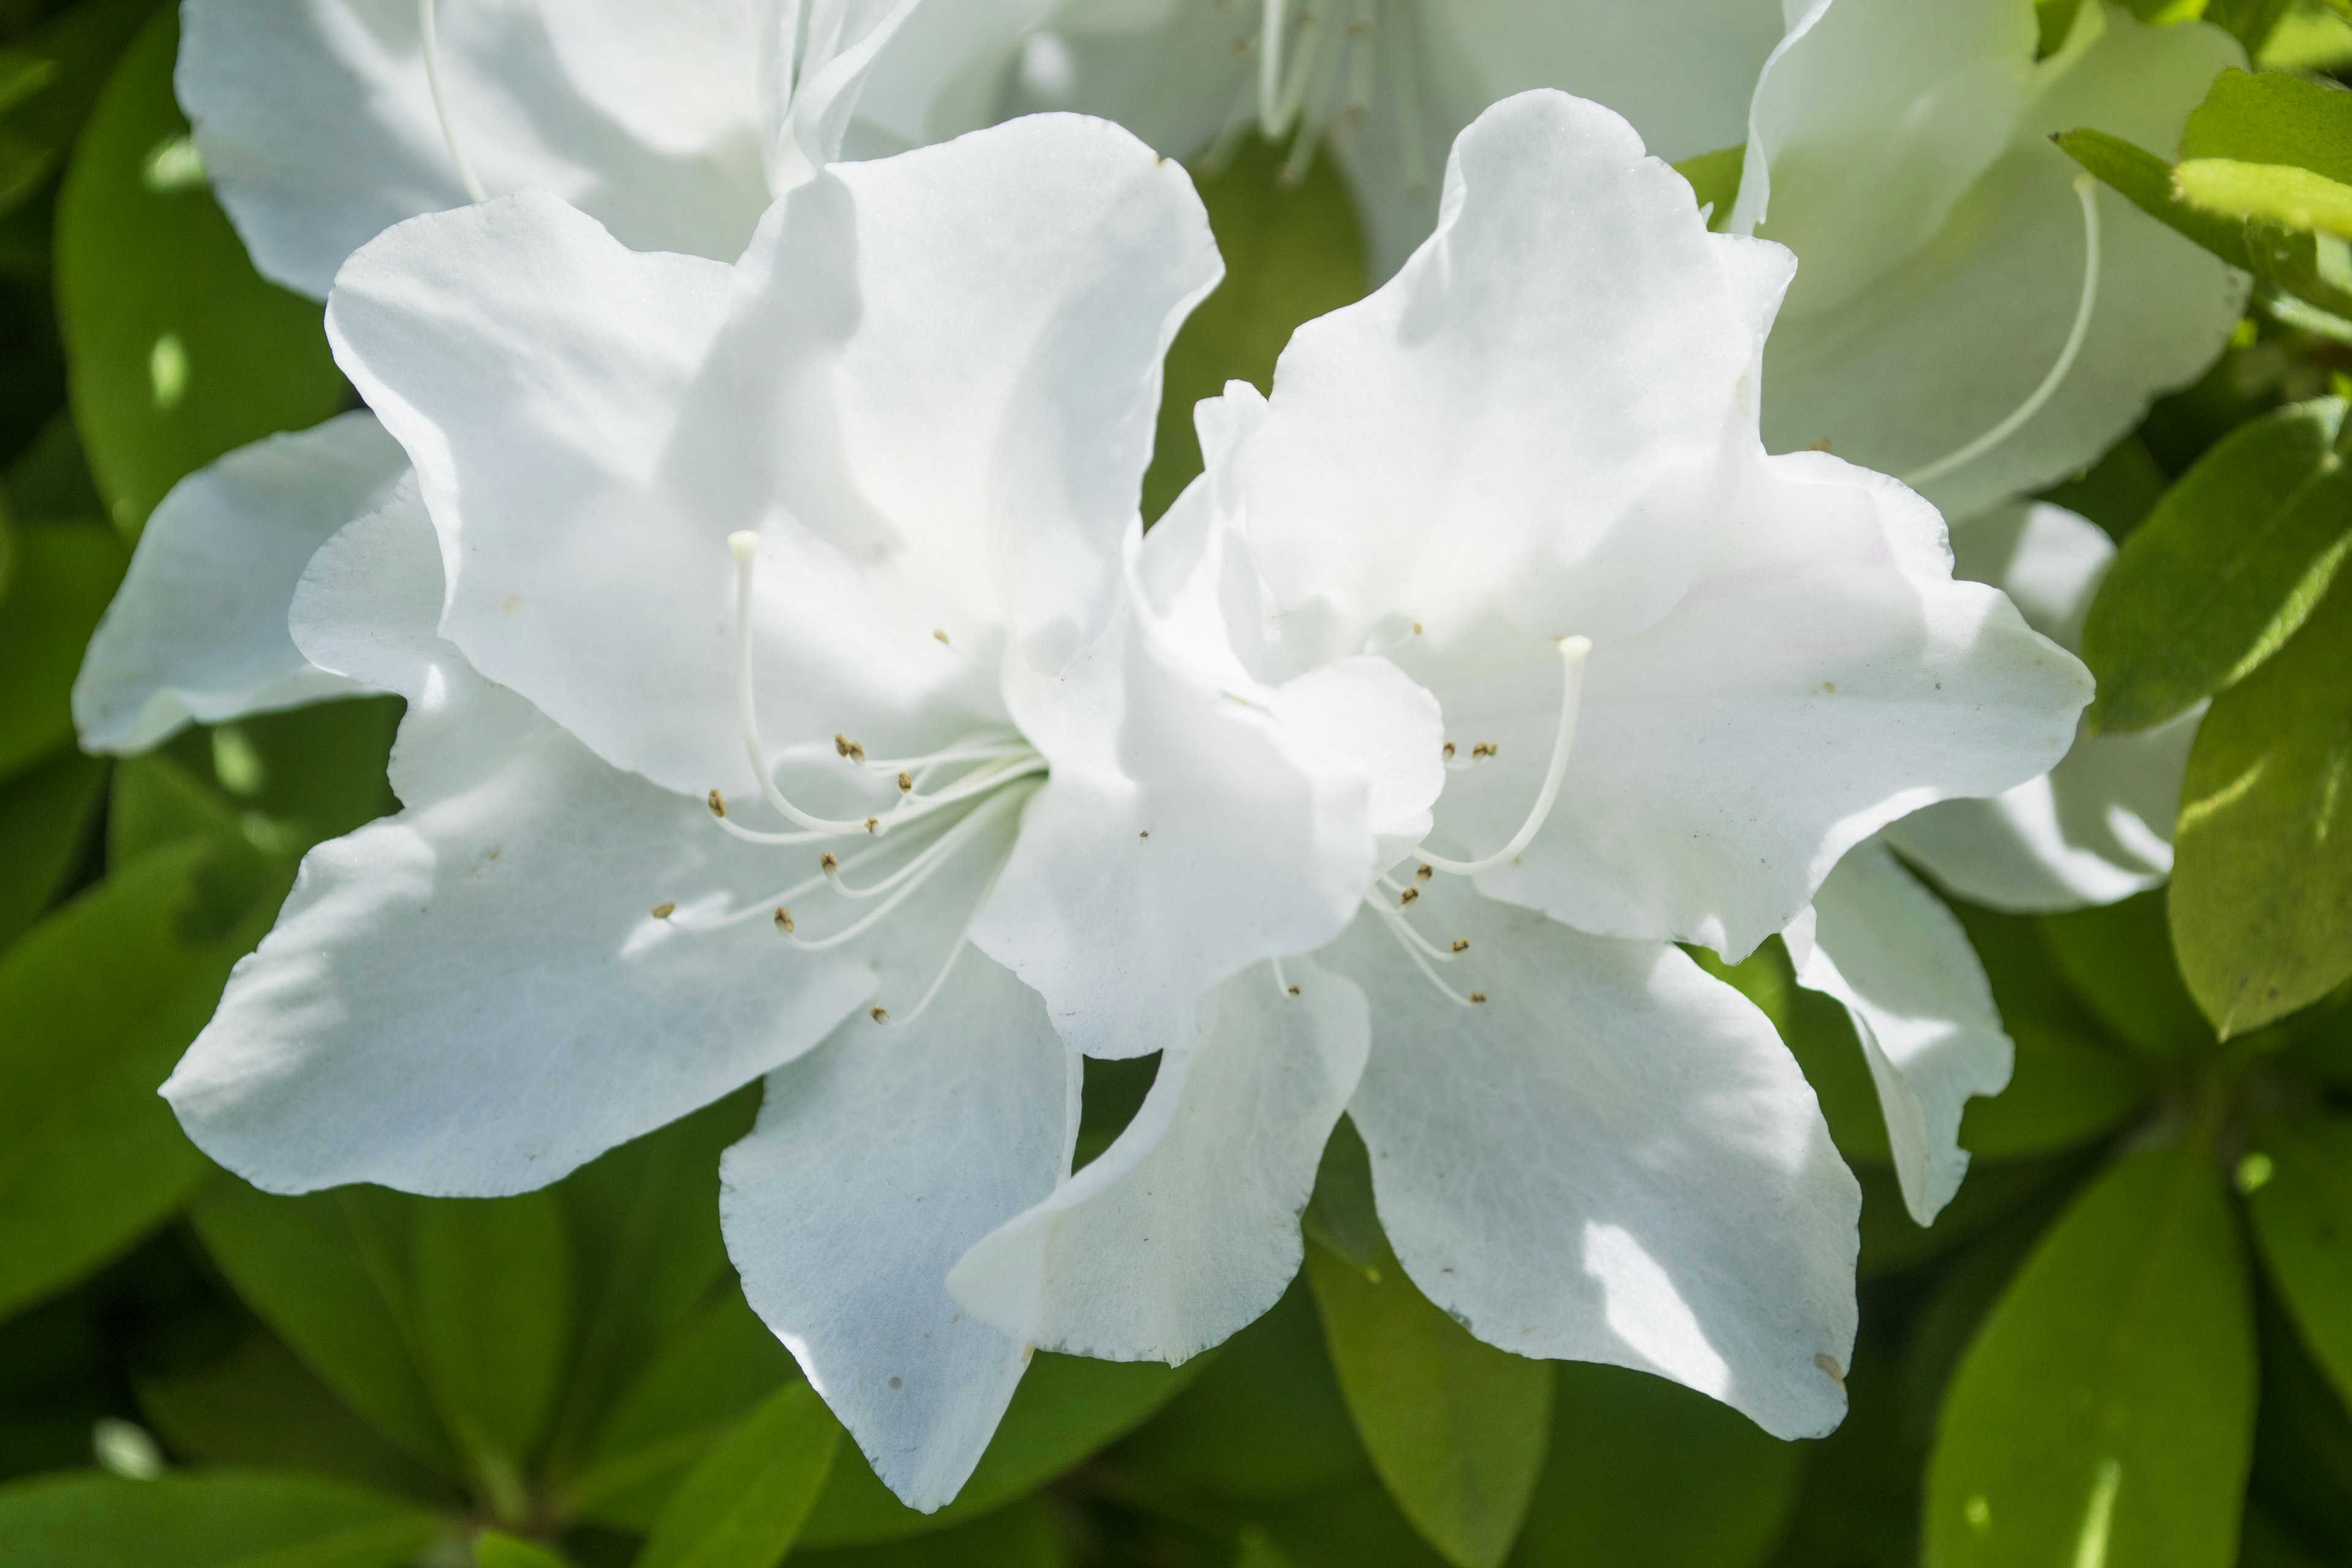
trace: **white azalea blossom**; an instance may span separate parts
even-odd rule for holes
[[[634,247],[734,260],[771,199],[836,154],[867,69],[919,0],[709,0],[645,5],[613,0],[189,0],[176,82],[209,178],[265,277],[322,299],[347,256],[392,224],[488,195],[538,188],[561,194]],[[363,413],[245,447],[181,482],[156,509],[73,694],[83,746],[97,752],[142,751],[190,719],[217,721],[360,689],[303,659],[285,634],[291,590],[313,552],[375,502],[398,472],[377,460],[399,449]]]
[[[1285,722],[1281,692],[1394,668],[1434,700],[1446,772],[1434,803],[1412,749],[1360,743],[1382,845],[1403,847],[1339,941],[1230,983],[1220,997],[1287,997],[1301,1009],[1366,1005],[1371,1037],[1347,1104],[1371,1152],[1378,1206],[1404,1266],[1428,1296],[1487,1341],[1528,1355],[1605,1361],[1662,1373],[1728,1402],[1782,1436],[1825,1430],[1842,1410],[1857,1193],[1831,1147],[1811,1092],[1764,1017],[1672,945],[1697,941],[1738,957],[1820,897],[1838,924],[1854,906],[1822,880],[1859,839],[1937,795],[1993,793],[2050,767],[2090,693],[2086,673],[1989,587],[1954,581],[1935,511],[1898,485],[1819,453],[1768,458],[1757,436],[1758,363],[1790,259],[1780,247],[1706,233],[1682,184],[1606,110],[1538,92],[1491,109],[1457,144],[1436,236],[1371,299],[1303,328],[1282,360],[1270,402],[1239,383],[1199,414],[1207,472],[1144,542],[1136,580],[1151,632],[1236,698]],[[1232,1045],[1204,1026],[1179,1090],[1164,1084],[1112,1149],[1047,1203],[968,1252],[949,1278],[959,1300],[1020,1338],[1103,1355],[1166,1355],[1201,1338],[1171,1321],[1188,1298],[1111,1248],[1119,1233],[1193,1236],[1208,1222],[1170,1188],[1187,1173],[1244,1164],[1199,1153],[1226,1090],[1197,1085]],[[1989,1090],[1977,1045],[1889,1026],[1872,1049],[1923,1173],[1969,1092]],[[1907,951],[1891,979],[1852,942],[1857,991],[1895,1011],[1920,1003]],[[1284,1100],[1319,1098],[1312,1073],[1285,1079]]]

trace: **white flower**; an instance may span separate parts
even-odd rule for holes
[[[1433,812],[1420,757],[1391,730],[1344,743],[1366,763],[1374,828],[1401,856],[1338,942],[1228,983],[1217,1002],[1251,1010],[1229,1040],[1214,1015],[1130,1130],[1055,1198],[971,1250],[949,1278],[959,1300],[1018,1338],[1104,1355],[1167,1355],[1203,1338],[1164,1293],[1134,1284],[1123,1233],[1205,1235],[1219,1219],[1186,1193],[1192,1173],[1231,1168],[1268,1138],[1267,1119],[1224,1115],[1276,998],[1370,1020],[1360,1079],[1321,1054],[1372,1154],[1377,1203],[1402,1263],[1429,1297],[1492,1343],[1532,1356],[1599,1360],[1662,1373],[1730,1403],[1783,1436],[1833,1426],[1852,1339],[1855,1186],[1833,1152],[1811,1092],[1764,1017],[1673,945],[1695,941],[1738,957],[1805,910],[1869,868],[1840,857],[1888,821],[1943,795],[1996,793],[2050,767],[2089,696],[2088,675],[1989,587],[1954,581],[1936,512],[1897,484],[1820,453],[1768,458],[1757,436],[1758,361],[1791,258],[1776,246],[1706,233],[1682,184],[1609,111],[1553,93],[1528,93],[1490,109],[1457,143],[1437,234],[1371,299],[1302,328],[1282,360],[1270,402],[1239,383],[1198,416],[1208,471],[1144,542],[1135,571],[1149,637],[1286,726],[1279,693],[1396,668],[1432,696],[1447,766]],[[1890,1029],[1874,1046],[1927,1165],[1949,1079],[1981,1085],[1931,1037]]]
[[[649,5],[621,0],[456,0],[442,13],[413,0],[189,0],[176,83],[208,174],[263,274],[321,299],[348,255],[394,223],[491,193],[545,188],[566,197],[635,247],[735,259],[772,196],[836,154],[866,70],[919,0],[670,0]],[[404,466],[398,447],[362,413],[245,447],[181,482],[157,508],[77,684],[73,708],[86,749],[145,751],[191,719],[215,721],[361,690],[305,660],[285,633],[290,594],[313,553],[341,526],[378,505]],[[438,48],[428,48],[420,27],[437,19]]]
[[[341,360],[415,466],[376,512],[346,529],[310,563],[294,606],[295,640],[320,668],[409,698],[394,773],[405,811],[313,853],[276,930],[245,965],[165,1091],[199,1145],[263,1187],[301,1190],[362,1179],[445,1194],[521,1191],[766,1073],[761,1128],[729,1159],[726,1220],[748,1290],[900,1496],[936,1508],[970,1473],[1025,1363],[1028,1348],[956,1307],[944,1279],[972,1243],[1055,1193],[1076,1137],[1076,1052],[1183,1054],[1203,994],[1268,955],[1321,946],[1343,929],[1378,870],[1370,780],[1333,734],[1415,735],[1434,792],[1434,714],[1402,676],[1291,686],[1270,718],[1142,642],[1125,594],[1164,348],[1220,271],[1203,215],[1182,173],[1108,123],[1045,116],[912,154],[820,174],[774,206],[739,265],[634,251],[552,196],[530,194],[396,226],[344,268],[329,311]],[[1258,1031],[1240,1072],[1192,1079],[1275,1119],[1259,1153],[1202,1172],[1210,1185],[1269,1182],[1288,1233],[1287,1263],[1205,1331],[1220,1339],[1269,1304],[1297,1261],[1297,1215],[1362,1049],[1361,1009],[1285,1008],[1269,987],[1218,1000],[1223,1029]],[[1150,1301],[1247,1285],[1259,1250],[1231,1269],[1187,1253]]]

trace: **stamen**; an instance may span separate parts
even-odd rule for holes
[[[1399,896],[1399,906],[1409,906],[1421,897],[1419,887],[1408,887]]]
[[[1415,935],[1402,915],[1367,900],[1367,906],[1379,915],[1382,923],[1429,983],[1450,1001],[1465,1007],[1484,1003],[1485,993],[1474,993],[1467,997],[1454,992],[1440,976],[1430,962],[1410,938]]]
[[[1418,866],[1414,874],[1415,882],[1427,882],[1433,875],[1433,868],[1425,863]]]
[[[904,865],[867,888],[853,888],[841,879],[838,859],[829,852],[821,858],[821,874],[841,896],[852,900],[864,900],[884,895],[911,876],[920,875],[934,860],[952,854],[961,844],[1001,812],[1006,802],[1017,802],[1024,797],[1014,791],[998,795],[971,812]]]
[[[1559,639],[1556,645],[1563,663],[1564,685],[1555,742],[1538,799],[1522,826],[1507,845],[1491,856],[1474,861],[1456,861],[1424,851],[1421,858],[1434,869],[1462,876],[1474,876],[1511,862],[1538,834],[1557,800],[1571,749],[1580,709],[1583,671],[1592,644],[1587,637],[1572,636]]]
[[[674,901],[664,901],[652,907],[650,913],[654,919],[667,921],[675,913],[677,906]]]
[[[890,1016],[886,1007],[877,1005],[870,1009],[870,1016],[873,1021],[878,1025],[889,1022]]]
[[[795,930],[795,924],[788,907],[780,905],[774,910],[773,922],[781,932],[790,934]]]
[[[714,787],[708,793],[707,805],[714,817],[724,819],[727,814],[725,801],[722,792]]]
[[[902,794],[911,794],[914,789],[914,780],[910,773],[902,770],[896,774],[897,784]]]
[[[1443,757],[1449,763],[1454,759],[1457,749],[1454,743],[1449,741],[1444,743],[1442,750]]]
[[[489,200],[488,193],[477,176],[459,142],[446,101],[437,46],[436,0],[418,0],[421,51],[432,102],[446,148],[461,184],[472,202],[478,204]]]
[[[805,951],[824,951],[838,946],[862,934],[885,919],[954,858],[943,855],[929,859],[869,914],[842,930],[822,938],[803,940],[786,931],[784,939],[796,948]],[[1026,791],[1007,798],[1025,798]]]
[[[2086,172],[2073,182],[2082,209],[2085,244],[2084,278],[2074,321],[2057,360],[2041,384],[2011,415],[1971,442],[1939,459],[1902,477],[1902,482],[1914,488],[1929,483],[1977,459],[2013,436],[2047,403],[2071,369],[2087,336],[2095,304],[2101,258],[2101,234],[2095,178]]]
[[[942,989],[968,942],[967,936],[959,936],[941,968],[912,1012],[901,1020],[895,1020],[898,1026],[909,1026],[921,1016]],[[1000,862],[973,904],[971,915],[967,917],[964,929],[968,932],[971,920],[987,904],[1003,871],[1005,862]],[[877,1023],[893,1023],[887,1012],[877,1008]]]
[[[1454,939],[1448,949],[1442,949],[1419,933],[1407,921],[1396,916],[1396,933],[1428,956],[1439,962],[1452,963],[1468,949],[1469,944],[1466,939]],[[1369,898],[1366,902],[1383,915],[1394,917],[1394,911]]]
[[[1283,37],[1285,30],[1286,0],[1264,0],[1257,90],[1259,129],[1270,140],[1281,134],[1285,123],[1276,116],[1281,97]]]
[[[1276,957],[1270,960],[1274,978],[1279,992],[1286,995],[1295,997],[1300,994],[1297,986],[1288,982],[1280,959]]]

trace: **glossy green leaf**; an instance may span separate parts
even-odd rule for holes
[[[2152,890],[2110,905],[2041,917],[2040,925],[2060,972],[2115,1037],[2157,1058],[2179,1058],[2210,1045],[2213,1032],[2179,976],[2162,890]]]
[[[438,1534],[435,1521],[389,1499],[326,1481],[285,1476],[220,1474],[141,1481],[95,1475],[69,1475],[0,1488],[0,1542],[6,1542],[9,1568],[402,1568]]]
[[[1727,964],[1710,950],[1696,947],[1687,950],[1703,969],[1743,993],[1769,1018],[1813,1088],[1840,1153],[1852,1164],[1890,1165],[1892,1157],[1885,1119],[1866,1059],[1845,1007],[1834,999],[1797,984],[1785,944],[1775,936],[1738,965]]]
[[[257,1331],[239,1340],[224,1357],[167,1373],[145,1373],[133,1377],[140,1407],[148,1426],[178,1455],[206,1465],[302,1472],[447,1506],[462,1500],[460,1494],[393,1446],[337,1398],[278,1340]]]
[[[1282,1501],[1260,1511],[1256,1517],[1279,1559],[1295,1568],[1443,1568],[1446,1562],[1402,1513],[1391,1495],[1375,1479]]]
[[[1456,1568],[1497,1568],[1517,1539],[1542,1468],[1551,1424],[1553,1381],[1550,1366],[1487,1345],[1420,1293],[1377,1231],[1370,1206],[1370,1173],[1360,1138],[1340,1136],[1326,1158],[1309,1222],[1306,1268],[1344,1397],[1374,1468],[1400,1509]]]
[[[730,1277],[725,1287],[669,1334],[661,1351],[614,1401],[569,1482],[572,1510],[584,1521],[640,1532],[649,1528],[678,1481],[719,1436],[771,1393],[800,1374],[788,1352],[756,1317]]]
[[[1857,1342],[1847,1384],[1849,1412],[1840,1426],[1821,1442],[1804,1445],[1804,1476],[1793,1519],[1780,1549],[1770,1560],[1775,1568],[1918,1568],[1924,1442],[1915,1442],[1906,1428],[1895,1367],[1887,1352],[1866,1338]],[[2054,1568],[2076,1568],[2070,1562]]]
[[[385,773],[402,709],[398,698],[352,699],[254,716],[231,723],[184,731],[162,751],[226,802],[247,840],[290,863],[318,842],[345,834],[398,808]]]
[[[477,1536],[473,1543],[472,1553],[475,1568],[569,1568],[564,1559],[547,1548],[500,1531],[486,1531]]]
[[[266,918],[215,940],[189,940],[181,921],[209,851],[194,845],[164,850],[128,866],[38,925],[0,957],[0,1316],[69,1281],[114,1254],[177,1209],[205,1174],[205,1164],[154,1092],[213,1010],[233,962],[259,939]]]
[[[860,1544],[919,1534],[989,1513],[1064,1473],[1145,1420],[1213,1362],[1213,1352],[1173,1368],[1154,1363],[1115,1363],[1041,1352],[1034,1357],[985,1455],[955,1501],[934,1514],[921,1514],[898,1503],[854,1449],[845,1446],[802,1539],[810,1547]]]
[[[372,1187],[350,1187],[299,1196],[273,1196],[225,1176],[213,1182],[190,1213],[204,1246],[240,1297],[336,1395],[405,1451],[444,1475],[463,1473],[422,1370],[406,1267],[409,1234],[418,1200]]]
[[[842,1430],[814,1389],[804,1382],[790,1384],[770,1397],[714,1446],[680,1485],[654,1527],[636,1568],[772,1568],[798,1536],[831,1470]]]
[[[1958,1193],[1929,1226],[1920,1227],[1910,1215],[1891,1170],[1866,1169],[1856,1173],[1864,1195],[1857,1275],[1866,1281],[1913,1268],[1946,1255],[2041,1201],[2049,1190],[2081,1172],[2082,1156],[2063,1153],[2020,1161],[1979,1161],[1973,1163]]]
[[[96,478],[119,526],[134,531],[174,481],[224,453],[274,431],[308,427],[342,408],[348,395],[325,342],[320,306],[261,280],[197,170],[171,83],[179,35],[176,14],[166,9],[143,29],[116,67],[76,147],[58,198],[57,244],[58,310],[67,343],[73,407]]]
[[[2100,681],[2094,722],[2113,730],[2136,730],[2164,721],[2248,676],[2279,650],[2313,612],[2352,546],[2352,476],[2336,451],[2346,405],[2331,397],[2287,407],[2232,430],[2175,485],[2119,554],[2085,620],[2083,654]]]
[[[545,1190],[498,1199],[446,1199],[415,1205],[411,1289],[420,1362],[444,1417],[474,1460],[491,1496],[521,1500],[524,1471],[555,1399],[570,1325],[570,1258],[562,1205]]]
[[[2248,251],[2243,224],[2203,212],[2181,200],[2174,189],[2170,162],[2116,136],[2091,129],[2075,129],[2052,138],[2076,163],[2149,214],[2226,261],[2245,269],[2255,270],[2254,259]]]
[[[2180,153],[2184,160],[2219,159],[2302,167],[2335,181],[2352,183],[2352,95],[2289,72],[2227,70],[2218,76],[2183,129]]]
[[[2043,492],[2042,499],[2084,516],[2119,542],[2126,538],[2146,520],[2162,496],[2169,482],[2146,443],[2136,432],[2115,444],[2089,468]]]
[[[2056,1564],[2075,1568],[2226,1568],[2233,1560],[2253,1424],[2255,1359],[2247,1269],[2218,1171],[2204,1150],[2189,1145],[2128,1154],[2085,1191],[2043,1239],[1985,1324],[1951,1383],[1930,1464],[1926,1556],[1941,1566]]]
[[[1799,1446],[1776,1440],[1728,1407],[1661,1378],[1609,1366],[1559,1363],[1549,1453],[1523,1533],[1509,1560],[1512,1568],[1580,1568],[1602,1563],[1613,1568],[1750,1568],[1764,1562],[1783,1531],[1796,1499],[1803,1455]]]
[[[90,818],[108,774],[105,763],[70,750],[62,750],[0,784],[0,948],[14,941],[47,908],[84,846]]]
[[[2270,1126],[2258,1134],[2237,1173],[2265,1269],[2312,1355],[2352,1404],[2352,1120],[2331,1116]]]
[[[68,697],[86,645],[122,575],[128,554],[110,532],[94,523],[36,522],[17,524],[8,592],[0,598],[0,779],[5,779],[73,744],[74,736]]]
[[[1202,468],[1192,410],[1199,400],[1219,395],[1228,380],[1247,380],[1268,391],[1276,359],[1298,324],[1360,299],[1368,286],[1363,245],[1349,195],[1331,158],[1318,158],[1295,184],[1281,174],[1286,150],[1252,137],[1237,148],[1226,167],[1199,175],[1197,184],[1228,271],[1223,281],[1185,322],[1169,351],[1153,460],[1144,483],[1144,516],[1155,519]]]
[[[2315,1002],[2352,973],[2352,592],[2338,591],[2277,657],[2213,703],[2194,742],[2184,784],[2169,905],[2174,942],[2189,990],[2224,1039],[2245,1033]]]
[[[942,1531],[894,1542],[833,1551],[794,1552],[789,1561],[795,1568],[1059,1568],[1067,1560],[1057,1531],[1045,1509],[1034,1501],[1018,1503]]]

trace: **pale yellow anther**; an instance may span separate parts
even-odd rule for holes
[[[1470,946],[1470,941],[1465,938],[1456,938],[1450,943],[1450,952],[1458,954],[1467,951]]]
[[[870,1009],[870,1016],[875,1023],[881,1024],[887,1022],[889,1018],[889,1015],[886,1007],[876,1005]]]
[[[902,770],[897,773],[897,784],[902,794],[911,794],[914,788],[914,781],[910,773]]]
[[[715,788],[709,791],[707,796],[707,803],[709,810],[715,817],[723,818],[727,816],[725,798],[720,791]]]
[[[677,906],[675,902],[664,901],[652,907],[650,912],[654,918],[667,921],[675,912]]]
[[[791,934],[796,929],[792,914],[787,907],[779,906],[774,912],[773,922],[781,933]]]
[[[1486,1004],[1488,999],[1486,994],[1483,992],[1471,992],[1468,996],[1468,1001],[1475,1005]]]
[[[1433,868],[1427,864],[1422,864],[1417,867],[1414,877],[1416,882],[1426,882],[1433,877]]]
[[[1417,900],[1420,896],[1420,889],[1416,887],[1408,887],[1401,893],[1399,901],[1401,905],[1409,905]]]
[[[821,870],[828,875],[838,870],[838,859],[835,854],[829,851],[821,854],[820,864]]]

